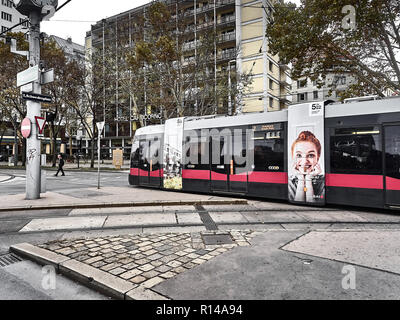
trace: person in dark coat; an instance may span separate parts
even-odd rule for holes
[[[58,175],[60,171],[62,172],[62,176],[65,176],[65,174],[63,170],[64,162],[64,161],[61,155],[58,155],[59,163],[58,170],[56,174],[55,175],[55,176],[59,176]]]

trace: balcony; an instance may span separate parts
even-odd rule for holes
[[[221,17],[219,21],[218,20],[218,25],[231,23],[235,23],[236,21],[236,15],[231,15],[227,16]]]
[[[220,42],[224,42],[235,41],[236,39],[236,33],[234,32],[230,33],[223,34],[218,37],[219,41]]]
[[[217,56],[217,60],[220,61],[236,59],[236,50],[228,50],[218,54]]]

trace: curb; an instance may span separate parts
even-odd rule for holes
[[[28,243],[22,243],[10,247],[11,251],[23,257],[43,265],[50,265],[56,268],[57,272],[67,277],[83,284],[104,294],[119,300],[170,300],[143,286],[136,286],[132,283],[78,261],[35,246]]]
[[[38,210],[61,209],[80,209],[103,208],[111,208],[134,207],[141,207],[164,206],[174,206],[197,205],[247,205],[249,201],[240,199],[238,200],[207,200],[169,201],[147,202],[138,202],[116,203],[108,203],[86,204],[55,205],[39,206],[24,206],[18,207],[0,208],[0,212],[8,212],[30,210]]]

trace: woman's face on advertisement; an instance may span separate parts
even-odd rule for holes
[[[316,147],[314,143],[305,141],[303,142],[299,142],[295,145],[294,152],[294,160],[296,165],[296,169],[301,171],[305,173],[311,173],[314,169],[315,165],[319,162],[318,156],[318,152]]]

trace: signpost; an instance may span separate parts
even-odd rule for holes
[[[97,123],[96,123],[98,131],[98,189],[100,189],[100,165],[101,147],[101,136],[104,129],[105,123],[106,122],[99,122]]]
[[[38,102],[45,103],[52,103],[53,100],[51,96],[44,95],[33,93],[26,92],[22,92],[22,98],[25,100]]]
[[[21,126],[21,132],[24,138],[29,138],[31,134],[31,122],[29,118],[26,118],[22,121]]]
[[[44,130],[44,128],[46,124],[46,119],[42,117],[39,117],[35,116],[36,123],[39,131],[39,134],[42,135]]]
[[[18,87],[29,85],[29,88],[25,88],[21,90],[23,99],[27,100],[27,117],[31,124],[37,121],[36,117],[40,118],[41,112],[41,102],[51,102],[51,97],[41,95],[41,83],[49,83],[52,77],[50,73],[42,79],[42,71],[39,67],[40,63],[40,22],[44,19],[46,19],[54,13],[58,5],[58,0],[12,0],[17,11],[24,15],[29,17],[29,68],[17,75],[17,83]],[[27,173],[26,186],[26,200],[35,200],[40,199],[41,187],[41,142],[38,137],[38,132],[43,131],[44,123],[39,121],[37,126],[31,126],[30,135],[27,136],[26,150],[27,154],[26,159],[26,169]],[[24,52],[14,52],[19,54],[26,55]],[[28,135],[28,122],[27,124],[26,133]]]

